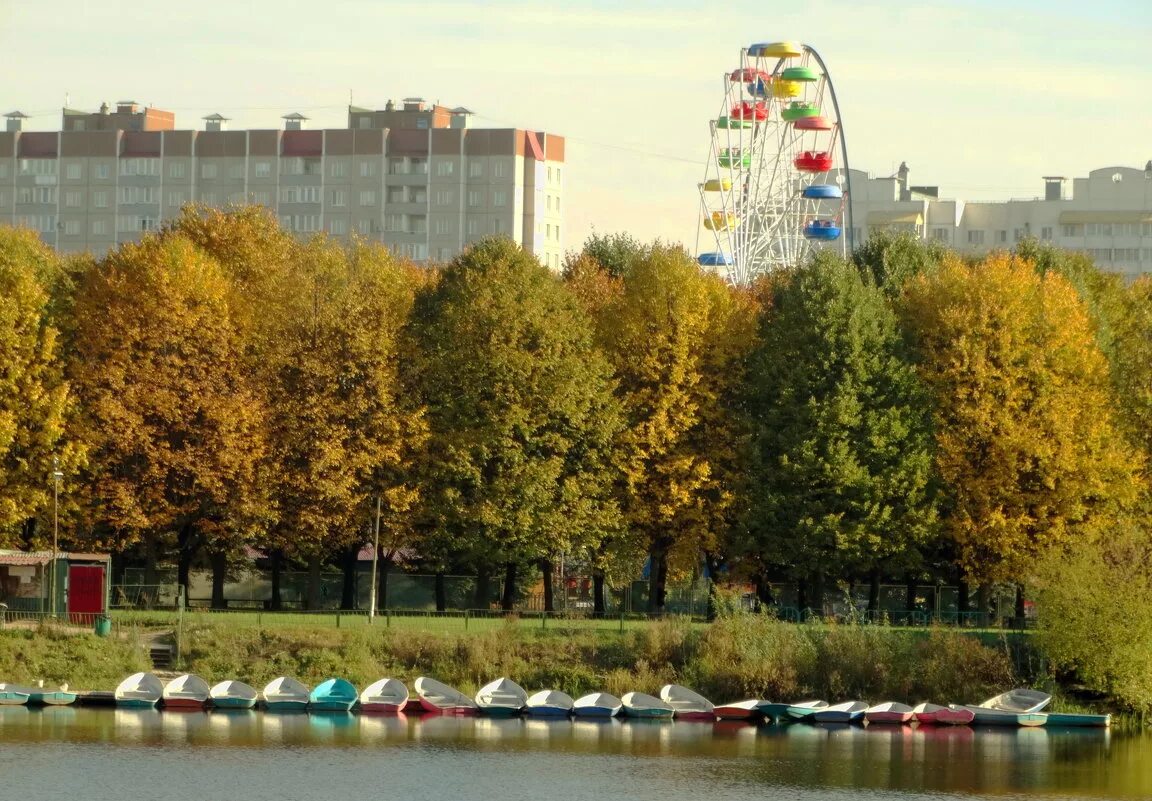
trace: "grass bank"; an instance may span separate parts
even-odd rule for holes
[[[121,638],[99,638],[89,633],[77,634],[46,627],[27,629],[0,629],[0,681],[30,685],[43,678],[46,686],[57,686],[65,681],[75,690],[112,690],[125,677],[135,672],[150,669],[151,665],[140,641],[134,637]]]

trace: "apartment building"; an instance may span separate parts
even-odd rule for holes
[[[228,130],[228,119],[216,113],[205,117],[203,130],[177,130],[174,114],[125,101],[92,113],[64,109],[60,131],[24,131],[25,115],[17,111],[6,114],[6,131],[0,133],[0,221],[34,228],[48,244],[64,252],[102,252],[155,230],[191,202],[217,207],[255,203],[273,210],[285,228],[303,237],[323,232],[346,242],[354,237],[381,242],[398,254],[417,260],[446,261],[485,235],[508,235],[550,268],[559,269],[563,252],[562,205],[565,141],[555,134],[512,128],[469,128],[470,111],[408,98],[379,110],[349,107],[347,128],[309,131],[304,114],[285,114],[282,129]]]
[[[938,186],[911,186],[906,164],[892,177],[875,177],[853,170],[850,176],[853,233],[858,244],[873,231],[885,229],[910,231],[924,240],[935,240],[964,253],[983,254],[995,249],[1006,249],[1031,236],[1063,248],[1085,252],[1103,269],[1123,274],[1129,280],[1152,272],[1152,160],[1143,169],[1128,167],[1105,167],[1091,171],[1087,177],[1072,179],[1056,176],[1044,177],[1044,195],[998,202],[978,202],[940,198]]]

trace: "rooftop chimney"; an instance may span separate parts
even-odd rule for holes
[[[229,119],[217,113],[214,113],[203,117],[205,124],[205,131],[221,131],[226,130]]]
[[[8,113],[4,115],[7,121],[5,129],[9,132],[21,131],[24,118],[28,120],[28,116],[17,110]]]
[[[404,103],[403,110],[406,111],[424,111],[424,99],[417,97],[410,97],[408,98],[404,98],[403,103]]]
[[[902,161],[897,172],[897,176],[899,188],[899,201],[906,201],[911,200],[911,192],[908,185],[908,176],[910,171],[906,163]]]
[[[130,114],[138,112],[138,105],[135,101],[127,100],[117,101],[117,113],[126,113]]]
[[[1045,194],[1044,199],[1048,201],[1064,200],[1064,186],[1067,179],[1061,176],[1045,176],[1043,179],[1045,183]]]
[[[302,130],[305,123],[309,118],[297,112],[293,112],[282,117],[285,121],[285,130]]]
[[[385,107],[385,111],[395,111],[395,103],[391,100],[387,100]]]
[[[107,102],[103,102],[100,107],[99,112],[102,115],[108,115],[110,110]]]

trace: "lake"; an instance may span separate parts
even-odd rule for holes
[[[495,801],[650,799],[661,801],[739,801],[771,795],[799,799],[935,799],[1152,798],[1152,737],[1097,730],[870,727],[625,721],[543,721],[476,718],[281,714],[254,712],[172,712],[78,708],[0,707],[0,800],[66,798],[107,801],[161,798],[176,801],[281,801],[297,799],[405,799]]]

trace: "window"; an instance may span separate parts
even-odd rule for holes
[[[199,198],[200,202],[206,205],[212,206],[216,205],[217,197],[214,192],[206,192],[200,193]]]
[[[545,239],[549,241],[552,237],[552,227],[550,223],[545,225]]]
[[[321,203],[321,189],[317,186],[304,186],[300,188],[300,202],[307,203]]]
[[[982,230],[969,230],[967,233],[967,240],[969,245],[983,245],[985,240],[985,232]]]
[[[468,195],[468,206],[473,208],[478,207],[481,205],[482,194],[480,190],[469,190]]]
[[[547,180],[548,184],[551,184],[553,180],[553,169],[550,165],[547,169]]]
[[[63,231],[65,235],[72,236],[78,236],[80,233],[80,220],[69,220],[63,223]]]
[[[185,197],[184,192],[169,192],[167,199],[167,206],[178,208],[184,205]]]
[[[0,159],[0,178],[6,178],[8,175],[8,165],[6,161]]]
[[[1051,240],[1053,237],[1053,228],[1049,226],[1046,226],[1041,228],[1041,240]]]
[[[453,175],[454,163],[451,161],[437,161],[436,175],[441,177]]]
[[[492,234],[499,234],[503,233],[503,226],[502,221],[498,218],[494,218],[492,221]]]
[[[427,202],[427,191],[426,187],[413,187],[410,191],[410,202],[415,203],[422,204]]]
[[[479,220],[476,218],[470,218],[467,222],[467,231],[468,235],[472,236],[477,234],[479,230]]]
[[[427,174],[428,170],[428,160],[425,158],[412,158],[410,162],[410,173],[415,174]]]
[[[558,215],[560,211],[560,197],[558,194],[554,199],[554,210]]]
[[[359,205],[364,206],[371,206],[376,204],[376,194],[375,190],[362,190],[359,194]]]
[[[359,164],[359,171],[360,177],[373,177],[375,174],[375,162],[370,160],[361,160]]]
[[[555,177],[557,186],[559,186],[561,182],[561,168],[556,166],[555,171]]]
[[[271,176],[271,162],[264,160],[255,161],[254,168],[254,176],[257,178],[266,178]]]
[[[438,218],[434,220],[433,232],[438,235],[446,235],[452,233],[452,227],[450,219]]]
[[[416,124],[416,128],[422,130],[426,130],[429,126],[429,122],[427,117],[422,117],[417,119]]]
[[[158,222],[155,217],[144,215],[121,215],[117,217],[117,231],[122,232],[129,233],[153,231],[158,229]]]
[[[56,175],[57,171],[57,163],[56,159],[43,159],[30,158],[28,159],[19,159],[19,175]]]
[[[494,178],[502,178],[506,177],[507,167],[506,163],[502,161],[497,161],[493,163],[493,168],[492,173]]]
[[[320,215],[314,214],[304,214],[302,215],[284,215],[281,219],[285,228],[294,232],[303,233],[308,233],[320,231]]]
[[[405,187],[389,187],[387,190],[387,203],[401,203],[405,202]]]
[[[184,178],[186,173],[186,165],[184,161],[174,161],[169,164],[169,178]]]
[[[334,207],[345,207],[347,204],[347,192],[344,190],[332,190],[330,194],[330,205]]]
[[[269,206],[270,204],[270,193],[266,192],[255,192],[250,195],[253,203],[260,205]]]
[[[932,236],[935,241],[944,242],[948,242],[950,239],[951,229],[944,227],[935,227],[932,232]]]
[[[996,243],[1007,243],[1007,230],[998,230],[996,233]]]
[[[347,234],[348,227],[347,220],[341,218],[337,219],[331,219],[329,222],[329,233],[342,236]]]
[[[149,186],[148,187],[136,186],[120,186],[118,189],[118,202],[121,204],[148,204],[157,202],[157,188]]]
[[[92,223],[92,235],[102,236],[107,234],[107,220],[94,220]]]
[[[405,158],[388,158],[388,168],[389,174],[397,175],[404,174],[408,172]]]
[[[160,160],[157,158],[124,158],[119,160],[119,174],[122,176],[158,176],[160,173]]]
[[[98,179],[108,179],[110,170],[108,164],[97,164],[95,167],[95,177]]]
[[[550,212],[552,209],[552,199],[551,195],[546,195],[546,209]]]
[[[238,180],[243,180],[245,177],[245,170],[243,164],[232,164],[229,169],[229,175],[231,179]]]
[[[347,176],[347,162],[342,160],[333,160],[330,164],[330,176],[336,178],[342,178]],[[370,118],[365,117],[361,117],[361,123]]]
[[[1152,222],[1147,222],[1142,224],[1141,229],[1142,236],[1148,237],[1152,235]]]
[[[372,234],[373,222],[371,219],[362,219],[357,222],[357,231],[360,235],[365,236]]]
[[[82,176],[82,165],[78,163],[69,163],[65,169],[65,177],[69,180],[79,180]]]
[[[1066,224],[1062,226],[1062,237],[1076,237],[1083,236],[1083,224]]]
[[[560,240],[560,228],[559,224],[554,226],[555,239],[558,243]]]
[[[229,194],[227,199],[229,204],[234,205],[242,205],[246,202],[246,198],[244,192],[235,192],[230,194]]]
[[[412,215],[410,219],[410,233],[419,234],[427,233],[427,217],[423,215]]]
[[[106,208],[108,205],[107,191],[97,191],[93,193],[93,205],[97,208]]]
[[[450,248],[438,248],[437,253],[437,260],[441,262],[446,262],[450,260],[452,252]]]
[[[216,179],[218,172],[218,168],[216,164],[212,163],[201,163],[201,179]]]
[[[469,177],[479,177],[483,176],[483,162],[477,161],[470,161],[469,164],[469,172],[468,170]]]
[[[39,186],[35,187],[20,187],[17,192],[17,203],[24,204],[55,204],[57,199],[57,191],[56,187],[46,187]]]
[[[437,190],[435,194],[435,204],[441,206],[451,205],[454,200],[454,193],[450,190]]]
[[[1013,232],[1014,242],[1019,242],[1023,240],[1025,236],[1025,229],[1021,228],[1015,228]]]
[[[503,190],[497,190],[493,192],[493,205],[497,207],[504,207],[507,202],[507,193]]]
[[[400,214],[388,214],[385,221],[386,230],[392,232],[401,232],[405,231],[404,215]]]
[[[362,129],[367,129],[371,128],[371,116],[363,115],[358,118],[358,127]]]

